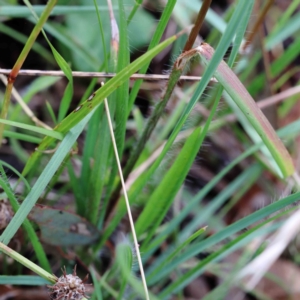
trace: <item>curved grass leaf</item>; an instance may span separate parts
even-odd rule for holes
[[[258,107],[250,95],[234,73],[223,60],[221,61],[215,73],[216,77],[244,114],[263,141],[272,155],[281,171],[283,176],[286,177],[291,175],[295,172],[293,162],[287,150],[264,115]],[[213,56],[214,52],[213,48],[207,44],[203,43],[199,48],[200,55],[206,65],[210,62]]]
[[[166,5],[160,18],[158,24],[148,48],[148,51],[154,48],[159,42],[163,34],[171,16],[175,5],[177,0],[169,0]],[[141,80],[137,80],[134,84],[134,86],[132,87],[129,99],[128,114],[129,114],[131,110],[139,90],[141,85],[143,81]],[[142,67],[139,73],[141,74],[145,74],[150,64],[150,60]]]
[[[96,91],[93,95],[84,102],[70,114],[59,124],[55,128],[55,130],[64,134],[65,134],[80,121],[93,110],[93,108],[97,106],[102,103],[104,99],[108,96],[114,91],[123,83],[128,80],[130,76],[138,70],[166,47],[172,43],[177,39],[177,36],[173,36],[168,39],[157,46],[143,55],[133,62],[127,67],[120,72],[113,78],[102,87]],[[28,173],[31,168],[40,155],[40,151],[44,151],[53,142],[53,138],[45,138],[42,142],[38,148],[39,151],[37,151],[33,154],[23,170],[23,175]]]
[[[165,298],[171,294],[183,289],[186,286],[200,275],[208,265],[210,263],[218,261],[233,252],[244,246],[252,240],[261,234],[267,234],[277,229],[280,225],[280,223],[275,225],[264,228],[264,224],[265,225],[269,223],[286,214],[287,214],[287,210],[282,213],[280,213],[273,217],[248,230],[248,231],[240,235],[224,246],[220,249],[214,252],[207,257],[201,261],[194,267],[187,272],[177,280],[167,287],[160,295],[161,298]]]
[[[128,244],[122,243],[117,245],[116,250],[116,255],[119,268],[120,267],[123,277],[126,278],[134,290],[134,295],[138,294],[139,295],[144,298],[145,296],[145,292],[141,283],[135,277],[132,273],[132,267],[131,269],[133,259],[131,246]],[[150,294],[149,296],[151,300],[158,300],[158,298],[153,295]],[[129,300],[132,297],[128,297]]]
[[[39,127],[18,122],[6,120],[7,119],[1,119],[0,117],[0,123],[24,129],[44,135],[60,140],[62,140],[64,136],[59,132],[53,130],[49,130],[44,128]]]
[[[73,145],[89,120],[94,112],[94,109],[90,113],[73,128],[69,132],[62,141],[61,143],[45,168],[37,180],[29,193],[21,205],[19,209],[0,237],[0,241],[4,243],[8,243],[15,234],[20,227],[39,198],[47,186],[62,162],[71,149]]]
[[[176,259],[157,274],[155,274],[155,281],[159,280],[162,278],[180,264],[189,259],[197,255],[203,251],[215,245],[223,240],[232,236],[239,231],[244,229],[256,222],[260,221],[272,214],[292,204],[300,199],[300,192],[288,197],[281,199],[274,203],[273,203],[230,225],[213,235],[198,243],[191,244],[186,250],[180,257]]]
[[[44,250],[31,223],[26,219],[23,224],[24,228],[27,233],[28,237],[30,240],[33,248],[35,252],[39,263],[45,270],[49,271],[52,269],[51,268]],[[1,169],[0,185],[6,194],[15,213],[19,210],[20,206],[10,186],[6,177],[6,175],[2,168],[2,164],[1,167],[2,171]],[[0,240],[2,236],[3,235],[1,235]]]
[[[186,141],[181,151],[175,161],[153,193],[148,201],[146,206],[143,210],[136,222],[136,230],[138,237],[151,227],[151,228],[145,243],[149,240],[165,216],[168,210],[172,204],[175,196],[182,185],[198,152],[203,140],[200,138],[201,132],[201,128],[197,128]]]

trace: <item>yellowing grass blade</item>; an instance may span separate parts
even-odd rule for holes
[[[216,78],[235,102],[258,134],[270,152],[282,173],[282,177],[287,177],[293,174],[295,171],[292,159],[287,150],[269,122],[246,89],[235,74],[225,62],[222,60],[215,73]],[[208,65],[214,53],[214,49],[210,45],[203,43],[202,45],[193,50],[198,52],[204,64]]]

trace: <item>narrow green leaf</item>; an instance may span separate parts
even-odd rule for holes
[[[42,142],[42,139],[37,137],[32,136],[25,134],[20,133],[12,131],[4,130],[4,137],[15,138],[15,139],[20,140],[26,141],[32,143],[38,144]]]
[[[166,47],[172,43],[176,40],[177,36],[173,36],[168,39],[157,46],[140,57],[120,72],[113,78],[102,87],[96,91],[93,95],[84,102],[70,114],[59,124],[55,128],[55,130],[64,134],[66,133],[86,116],[92,109],[98,105],[109,95],[121,84],[125,82],[130,76],[138,70]],[[43,150],[44,150],[53,142],[53,138],[45,138],[38,148],[39,151],[36,151],[26,165],[23,171],[23,175],[28,173],[31,167],[38,158]]]
[[[33,248],[35,252],[40,265],[46,270],[50,272],[51,268],[44,250],[41,244],[31,223],[26,219],[23,224],[24,228],[27,233],[30,240]],[[20,206],[9,184],[5,173],[2,169],[1,174],[0,181],[0,185],[6,194],[15,213],[19,210]],[[2,236],[1,234],[0,238],[0,240]]]
[[[150,231],[148,234],[147,240],[151,239],[152,235],[159,225],[166,214],[166,213],[172,204],[174,199],[184,180],[197,154],[202,143],[202,139],[200,138],[201,128],[197,128],[186,141],[180,153],[175,161],[149,199],[146,206],[139,217],[136,223],[136,230],[138,237],[151,227]]]
[[[52,130],[50,130],[43,128],[35,126],[8,120],[2,119],[0,117],[0,123],[1,123],[28,130],[42,134],[56,139],[61,140],[63,139],[63,134],[62,134],[59,132]]]
[[[206,231],[206,227],[204,228],[202,228],[197,231],[189,237],[181,244],[177,247],[173,253],[168,257],[167,262],[171,261],[174,257],[175,257],[184,249],[193,241],[197,238],[203,233]]]
[[[210,63],[210,67],[206,69],[205,73],[203,74],[202,78],[197,87],[196,90],[177,123],[164,148],[158,158],[148,171],[141,175],[132,186],[131,191],[130,199],[134,199],[139,194],[145,183],[152,175],[160,164],[163,159],[175,140],[182,127],[189,116],[193,108],[201,96],[205,89],[209,81],[213,76],[214,73],[222,59],[231,41],[234,37],[242,19],[241,17],[245,12],[249,13],[253,5],[253,0],[249,1],[241,1],[238,5],[231,20],[230,21],[222,38],[217,48],[214,56]]]
[[[287,22],[280,28],[267,37],[265,44],[265,46],[266,50],[270,50],[278,44],[281,43],[288,38],[289,38],[294,34],[300,29],[300,14],[299,12],[290,18],[288,22]]]
[[[0,285],[5,285],[3,284],[10,285],[20,285],[39,286],[43,286],[50,283],[52,282],[47,280],[39,276],[35,276],[23,275],[12,276],[0,275]]]
[[[238,78],[223,60],[222,60],[215,73],[215,76],[238,106],[266,145],[280,169],[284,177],[290,176],[295,172],[293,162],[287,150],[264,115]],[[199,48],[201,57],[206,65],[210,62],[213,56],[214,52],[213,48],[207,44],[203,43]]]
[[[4,243],[8,243],[15,234],[22,224],[46,187],[57,170],[67,154],[68,154],[79,135],[82,131],[94,112],[94,109],[90,113],[73,128],[69,132],[65,137],[41,174],[13,218],[0,237],[0,241]]]
[[[59,15],[63,15],[75,13],[82,13],[91,12],[95,11],[95,7],[91,5],[90,6],[62,5],[57,5],[52,11],[50,15],[52,16]],[[14,6],[15,5],[3,5],[2,7],[1,5],[0,16],[19,17],[17,18],[26,17],[30,17],[31,14],[27,7],[22,6],[18,5]],[[33,5],[32,7],[35,13],[39,15],[44,11],[45,7],[45,5]],[[99,4],[98,9],[102,11],[108,11],[108,9],[107,5],[100,5]],[[119,9],[118,8],[117,6],[113,6],[114,11],[115,10]]]
[[[137,280],[133,275],[131,271],[131,267],[133,259],[131,246],[128,244],[122,243],[117,245],[116,249],[116,253],[117,261],[122,273],[123,277],[127,278],[128,281],[136,293],[142,297],[145,297],[145,292],[143,287],[140,281]],[[151,300],[158,300],[158,298],[151,294],[149,295]]]
[[[158,280],[167,274],[177,266],[181,263],[197,255],[202,251],[211,247],[225,239],[232,236],[238,232],[259,221],[295,202],[299,200],[300,196],[300,192],[279,200],[240,220],[226,227],[222,230],[200,242],[190,245],[181,256],[175,259],[172,263],[172,265],[168,265],[159,273],[159,277],[155,278]]]
[[[60,122],[66,115],[68,111],[73,95],[73,82],[72,71],[70,67],[64,59],[57,51],[52,45],[53,44],[49,43],[50,46],[55,59],[61,69],[62,70],[69,81],[69,82],[64,92],[64,94],[60,104],[58,116],[58,122]]]
[[[127,117],[128,105],[129,80],[126,80],[116,91],[116,95],[117,103],[116,101],[115,120],[115,137],[119,156],[121,159],[123,151],[125,138]],[[118,0],[119,8],[119,31],[120,37],[118,57],[117,68],[117,72],[119,72],[127,67],[130,63],[130,58],[128,37],[127,28],[127,21],[125,12],[124,7],[123,0]]]
[[[224,246],[220,249],[214,252],[204,259],[178,279],[167,287],[159,296],[163,298],[182,289],[199,276],[210,263],[218,261],[233,252],[244,246],[258,236],[263,233],[267,234],[279,228],[278,224],[264,228],[263,226],[287,214],[286,210],[285,212],[278,214],[274,217],[264,221],[240,235],[236,238]]]
[[[169,0],[166,5],[160,18],[158,24],[148,48],[148,51],[152,49],[159,43],[171,16],[177,0]],[[139,80],[135,81],[134,85],[131,90],[129,101],[128,114],[129,114],[131,110],[139,90],[141,85],[143,81],[142,80]],[[140,73],[141,74],[145,74],[150,64],[150,60],[141,68]],[[131,15],[128,19],[130,20]],[[135,11],[133,10],[132,14]]]
[[[298,57],[300,49],[300,38],[297,38],[297,39],[293,41],[285,51],[271,64],[271,69],[272,75],[273,77],[277,77],[284,69],[288,67],[291,62],[297,57]]]

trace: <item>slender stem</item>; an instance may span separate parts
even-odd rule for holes
[[[44,24],[48,18],[51,12],[57,1],[58,0],[50,0],[46,6],[46,7],[38,21],[30,35],[26,43],[13,68],[8,76],[8,83],[5,91],[3,104],[0,116],[1,119],[6,119],[9,106],[10,102],[11,94],[14,82],[25,60]],[[2,138],[3,136],[4,124],[0,124],[0,147],[1,145]]]
[[[243,46],[243,50],[246,50],[247,48],[252,42],[255,35],[256,33],[257,35],[258,30],[262,23],[267,13],[271,7],[274,2],[274,0],[268,0],[267,4],[264,7],[261,13],[255,23],[253,27],[245,39],[246,41],[244,45]]]
[[[142,0],[136,0],[135,3],[135,4],[129,15],[127,20],[127,24],[129,24],[134,16],[138,9],[141,5],[142,4]]]
[[[185,52],[178,57],[174,64],[167,87],[161,102],[157,104],[152,114],[148,120],[146,125],[140,138],[135,147],[131,153],[124,170],[124,176],[125,180],[127,179],[134,166],[138,159],[144,147],[155,127],[159,119],[163,113],[165,108],[180,77],[186,65],[192,57],[194,57],[197,53],[192,48],[192,50]],[[106,221],[114,209],[117,202],[118,198],[121,188],[121,183],[119,182],[111,197],[106,213]]]
[[[142,280],[145,292],[146,300],[150,299],[149,297],[147,285],[145,276],[144,272],[138,243],[131,211],[125,184],[124,179],[122,174],[122,170],[119,158],[118,151],[114,135],[114,132],[110,115],[108,103],[106,98],[105,97],[104,102],[108,120],[109,127],[111,135],[112,142],[115,154],[116,160],[123,189],[125,201],[127,209],[130,224],[132,232],[137,257],[140,269],[141,275]]]
[[[211,4],[212,0],[204,0],[202,4],[201,8],[198,14],[195,24],[190,33],[187,41],[184,47],[183,52],[185,52],[191,50],[196,39],[204,21],[206,14]]]
[[[64,71],[48,70],[31,70],[23,69],[19,71],[18,76],[50,76],[65,77]],[[96,72],[72,71],[72,77],[95,78],[112,78],[116,76],[116,73]],[[133,80],[144,79],[142,80],[152,81],[169,80],[170,75],[157,74],[137,74],[130,75],[130,79]],[[186,76],[184,75],[180,77],[180,80],[195,81],[201,80],[201,76]],[[9,75],[12,69],[0,69],[0,74]],[[216,81],[213,77],[211,81]]]
[[[4,244],[0,242],[0,251],[1,251],[12,258],[31,270],[45,279],[51,282],[51,283],[55,283],[57,281],[57,277],[54,275],[49,273],[43,269],[26,258],[15,251],[8,247]]]
[[[154,111],[150,117],[140,139],[137,143],[134,150],[132,151],[124,171],[124,176],[125,180],[126,180],[138,159],[141,152],[154,129],[166,106],[171,96],[174,89],[184,70],[185,66],[189,61],[196,53],[191,47],[192,47],[200,29],[211,2],[211,0],[205,0],[200,10],[195,24],[190,34],[184,50],[182,54],[178,57],[174,64],[167,87],[162,100],[155,108]],[[107,207],[106,221],[108,219],[116,204],[121,187],[120,181],[110,198],[108,209]]]

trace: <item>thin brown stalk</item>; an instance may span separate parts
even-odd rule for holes
[[[196,39],[201,28],[208,10],[211,4],[212,0],[204,0],[202,4],[201,8],[199,12],[195,23],[190,33],[187,41],[184,47],[183,52],[185,52],[191,50]]]
[[[253,27],[245,39],[246,41],[243,46],[243,50],[246,50],[247,48],[252,42],[260,27],[263,22],[266,15],[269,10],[274,2],[274,0],[268,0],[266,5],[264,7],[255,23]]]

